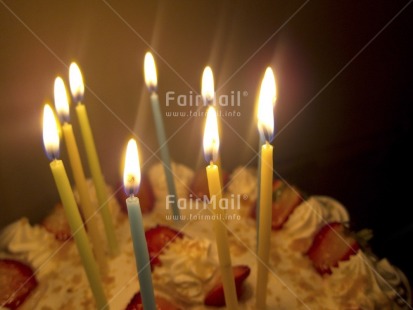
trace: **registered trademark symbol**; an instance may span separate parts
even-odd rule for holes
[[[248,91],[243,91],[243,95],[244,97],[248,96]]]

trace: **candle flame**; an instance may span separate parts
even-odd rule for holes
[[[137,193],[139,188],[141,176],[140,170],[138,150],[136,141],[134,139],[130,139],[128,143],[126,152],[125,161],[124,174],[123,178],[125,193],[128,195],[132,195]]]
[[[66,88],[63,79],[60,77],[56,77],[54,85],[54,98],[56,111],[62,123],[69,122],[69,105]]]
[[[258,129],[262,137],[264,137],[267,142],[271,142],[273,137],[274,127],[274,109],[276,97],[276,93],[275,78],[272,70],[269,66],[266,71],[263,79],[261,85],[258,102]]]
[[[78,103],[82,101],[83,100],[84,92],[84,86],[82,74],[79,67],[78,66],[75,62],[70,63],[69,72],[69,81],[71,93],[74,101]]]
[[[212,69],[209,66],[205,67],[205,68],[203,72],[202,81],[202,96],[204,100],[204,104],[207,105],[213,102],[214,98],[214,81]]]
[[[144,59],[144,68],[145,82],[150,92],[152,92],[156,91],[157,85],[157,78],[156,67],[155,62],[153,56],[150,52],[147,52]]]
[[[45,104],[43,114],[43,141],[46,153],[48,158],[52,160],[58,158],[59,154],[59,134],[56,119],[53,111],[49,104]]]
[[[217,118],[216,109],[212,106],[208,106],[206,121],[205,125],[203,141],[204,155],[207,162],[216,161],[218,153],[219,147],[219,142],[220,144],[219,138]]]

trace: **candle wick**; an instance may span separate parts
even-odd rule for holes
[[[210,164],[212,167],[213,163],[213,160],[210,160]]]
[[[148,86],[149,93],[150,91],[151,96],[154,94],[156,94],[157,87],[155,85],[151,84]]]

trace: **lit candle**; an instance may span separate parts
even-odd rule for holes
[[[169,196],[170,194],[173,198],[172,208],[173,218],[175,219],[179,219],[179,211],[177,203],[178,199],[175,186],[170,159],[161,112],[159,104],[159,100],[158,96],[156,92],[157,88],[157,78],[155,62],[153,57],[151,53],[147,52],[145,56],[144,63],[144,72],[146,85],[150,93],[150,97],[152,110],[155,123],[157,136],[161,154],[161,158],[163,163],[164,171],[166,178]],[[166,206],[169,208],[169,205]]]
[[[109,199],[105,181],[102,173],[89,121],[87,114],[86,108],[81,101],[83,99],[84,91],[84,85],[82,75],[79,68],[76,63],[71,63],[69,70],[70,89],[75,103],[77,102],[76,111],[78,118],[81,132],[93,181],[94,183],[99,205],[99,210],[102,216],[106,236],[108,241],[110,252],[113,256],[119,254],[119,249],[115,234],[114,226],[112,221],[112,217],[108,208],[108,203]]]
[[[205,107],[206,106],[211,105],[215,106],[214,80],[212,69],[208,66],[207,65],[204,69],[202,77],[201,88],[201,92]],[[219,153],[218,152],[217,157],[215,163],[218,167],[221,167],[221,158]],[[223,184],[223,177],[222,172],[219,168],[220,178],[221,184]],[[219,134],[219,127],[221,126],[218,126],[218,136]]]
[[[142,298],[143,308],[149,310],[156,309],[156,305],[155,300],[152,282],[150,261],[144,229],[140,205],[138,197],[133,196],[138,192],[141,177],[140,173],[139,156],[136,142],[134,139],[130,139],[127,146],[124,171],[124,186],[126,194],[130,196],[126,200],[131,233],[132,237],[138,275],[140,286],[140,290]]]
[[[238,309],[238,304],[230,254],[229,247],[228,237],[224,221],[225,215],[225,209],[219,207],[222,196],[222,191],[218,165],[217,167],[213,162],[217,158],[219,146],[219,138],[216,112],[213,106],[209,106],[207,113],[206,125],[205,126],[203,142],[204,152],[206,160],[210,163],[206,169],[211,203],[213,212],[215,216],[214,221],[214,228],[216,237],[217,249],[224,290],[225,300],[227,309]]]
[[[69,122],[69,106],[66,89],[63,81],[61,77],[56,77],[54,85],[54,94],[56,110],[62,124],[62,129],[69,157],[69,159],[76,185],[79,195],[81,208],[86,220],[86,224],[96,260],[97,260],[102,272],[106,272],[107,268],[107,263],[105,258],[105,254],[101,238],[98,227],[98,219],[95,213],[95,208],[91,202],[85,177],[76,141],[74,135],[72,126]]]
[[[57,159],[59,154],[59,136],[55,117],[50,106],[47,103],[44,108],[43,121],[43,140],[46,153],[51,161],[50,166],[66,215],[75,242],[95,300],[97,309],[107,309],[107,301],[99,274],[98,268],[91,249],[75,199],[62,161]]]
[[[261,133],[260,126],[260,122],[258,118],[257,116],[258,121],[257,126],[259,134],[258,155],[259,161],[258,159],[257,180],[257,193],[258,193],[256,205],[256,214],[257,236],[257,241],[258,241],[259,235],[259,221],[260,195],[261,172],[261,147],[266,141],[266,140],[265,136]],[[274,75],[269,75],[267,78],[272,79],[269,84],[274,85],[274,87],[268,89],[268,96],[273,99],[272,100],[273,107],[275,107],[276,99],[277,99],[276,86]],[[258,117],[258,112],[257,115]],[[258,246],[258,242],[257,243]]]
[[[260,184],[260,202],[259,221],[259,227],[257,267],[256,305],[257,309],[265,309],[266,305],[267,287],[268,279],[270,240],[271,232],[272,210],[272,194],[273,172],[273,148],[270,143],[272,139],[274,127],[273,101],[275,90],[275,80],[271,68],[267,68],[261,86],[259,98],[258,115],[258,126],[260,133],[265,139],[265,144],[263,144],[261,149]]]

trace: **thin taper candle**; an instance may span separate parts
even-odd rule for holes
[[[134,251],[140,286],[140,290],[144,309],[156,309],[156,306],[153,288],[151,272],[151,268],[143,224],[141,210],[138,197],[131,196],[126,199],[127,208]]]
[[[98,266],[94,258],[86,232],[84,228],[82,219],[78,210],[76,202],[62,161],[60,160],[54,160],[49,164],[58,190],[73,237],[75,241],[81,260],[89,282],[89,284],[96,302],[97,309],[108,309],[107,301],[99,273]]]
[[[160,149],[162,162],[166,179],[169,195],[173,196],[172,209],[173,217],[175,220],[179,219],[179,214],[180,214],[177,202],[178,201],[171,163],[165,132],[159,101],[159,98],[156,92],[157,85],[156,66],[152,55],[149,51],[145,56],[144,64],[145,74],[145,81],[150,93],[150,99],[156,130],[157,137]],[[168,204],[166,208],[170,208]]]
[[[274,118],[273,111],[274,107],[273,103],[275,99],[275,79],[271,68],[267,68],[261,86],[259,98],[258,115],[258,127],[261,136],[266,142],[261,146],[260,167],[260,181],[259,204],[259,216],[256,220],[260,223],[258,227],[257,268],[256,303],[256,309],[266,309],[266,304],[268,280],[268,275],[270,268],[269,263],[270,243],[271,239],[272,207],[273,162],[273,147],[269,142],[272,140],[274,128]]]
[[[71,63],[69,70],[70,88],[74,100],[77,104],[76,111],[87,156],[89,166],[94,184],[99,205],[99,210],[102,216],[103,221],[110,252],[113,256],[119,254],[119,248],[115,233],[115,231],[108,205],[109,198],[99,161],[87,113],[86,108],[81,102],[83,98],[84,88],[83,78],[79,68],[76,63]]]
[[[80,207],[86,220],[86,226],[88,230],[88,235],[91,241],[94,254],[100,268],[101,272],[106,273],[107,269],[107,264],[101,236],[98,227],[98,216],[95,208],[91,201],[86,180],[83,169],[79,153],[72,126],[69,122],[69,106],[66,89],[63,80],[59,77],[55,78],[54,91],[54,96],[57,113],[63,123],[61,127],[66,145],[70,163],[78,192],[80,200]]]
[[[98,227],[96,209],[91,201],[85,176],[82,167],[79,154],[72,127],[70,124],[65,123],[62,127],[63,136],[66,143],[69,159],[79,196],[80,200],[80,207],[82,210],[86,221],[86,225],[88,229],[88,233],[92,242],[93,250],[96,259],[102,272],[106,274],[107,268],[107,264],[101,236]]]
[[[95,299],[97,309],[107,309],[107,303],[106,298],[100,277],[97,264],[93,256],[92,250],[86,233],[83,224],[71,187],[67,174],[62,161],[57,159],[59,152],[59,136],[55,119],[53,112],[50,106],[47,103],[44,108],[43,125],[43,139],[46,153],[51,160],[50,167],[52,173],[62,202],[71,231],[73,237],[75,241],[81,260],[83,266],[87,276],[89,284]]]
[[[133,195],[138,191],[140,180],[140,173],[139,158],[136,141],[134,139],[130,139],[127,146],[124,173],[124,185],[125,191],[129,196],[126,200],[131,233],[140,287],[140,292],[142,297],[143,309],[156,310],[156,306],[152,281],[151,272],[151,268],[148,250],[143,223],[141,210],[138,198]]]
[[[212,202],[212,209],[216,217],[213,222],[216,237],[217,249],[224,290],[225,301],[227,309],[238,309],[238,303],[233,273],[230,253],[229,248],[228,234],[227,233],[224,221],[226,212],[225,209],[220,208],[219,204],[222,197],[222,190],[218,166],[212,163],[206,168],[210,198]]]
[[[270,240],[271,232],[272,210],[272,193],[273,171],[273,147],[267,143],[261,147],[261,175],[260,198],[260,209],[258,221],[259,221],[258,247],[257,272],[257,285],[256,290],[257,294],[256,297],[257,309],[265,309],[266,303],[269,262]]]
[[[227,309],[238,309],[238,303],[234,278],[233,273],[227,232],[225,224],[225,209],[220,208],[220,204],[222,196],[221,180],[218,166],[212,162],[218,157],[219,142],[219,138],[216,111],[212,105],[208,109],[204,133],[203,144],[206,161],[211,163],[206,168],[207,178],[212,210],[215,216],[213,222],[216,238],[217,249],[224,290],[224,293]]]
[[[109,198],[104,179],[100,166],[99,161],[94,142],[92,133],[87,115],[86,107],[81,103],[79,102],[76,107],[76,111],[78,118],[86,152],[91,173],[94,184],[99,205],[99,210],[102,216],[106,235],[108,242],[111,255],[117,255],[119,251],[118,243],[116,238],[113,221],[108,206]]]

